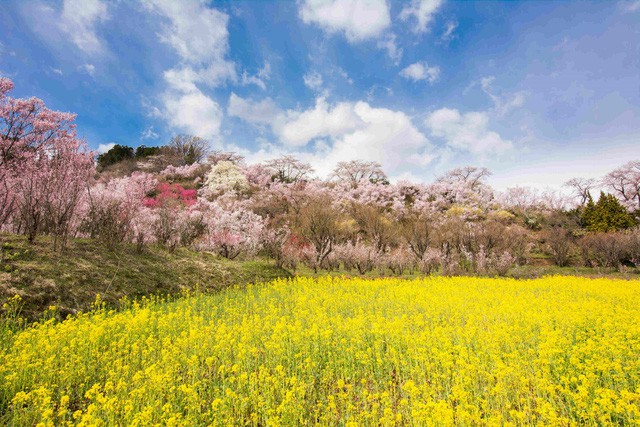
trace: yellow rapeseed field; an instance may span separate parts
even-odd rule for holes
[[[0,425],[166,426],[231,425],[268,426],[288,425],[373,426],[486,425],[640,425],[640,281],[554,277],[526,281],[475,278],[373,279],[328,278],[283,280],[230,290],[213,295],[192,295],[173,302],[146,301],[119,312],[100,310],[59,323],[47,322],[5,336],[0,344]]]

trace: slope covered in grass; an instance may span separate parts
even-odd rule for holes
[[[0,422],[10,425],[149,425],[216,426],[337,425],[360,426],[443,425],[635,425],[640,421],[640,281],[554,277],[525,281],[473,278],[381,279],[371,280],[324,277],[286,280],[242,288],[231,288],[211,295],[195,295],[169,303],[158,301],[116,312],[99,311],[57,323],[47,323],[15,333],[5,331],[0,348]]]
[[[125,296],[132,299],[154,294],[175,295],[186,289],[217,290],[230,285],[266,281],[291,275],[285,270],[274,267],[271,261],[230,261],[210,253],[194,252],[181,247],[172,252],[160,247],[148,247],[139,254],[133,245],[123,245],[116,251],[109,251],[94,241],[81,239],[72,240],[64,253],[53,252],[49,241],[44,238],[34,244],[27,244],[25,237],[13,235],[0,235],[0,305],[13,296],[20,295],[24,304],[22,315],[32,320],[50,306],[56,306],[62,315],[90,308],[97,295],[110,306]]]

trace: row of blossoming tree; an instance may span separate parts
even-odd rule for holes
[[[163,245],[172,250],[180,246],[215,252],[229,259],[268,255],[280,265],[294,269],[303,264],[313,269],[348,269],[364,274],[373,270],[389,273],[440,271],[445,274],[476,273],[505,274],[513,265],[529,263],[532,249],[548,253],[558,265],[567,264],[576,253],[588,264],[614,267],[624,264],[640,264],[640,235],[636,232],[610,233],[635,227],[640,200],[640,161],[632,162],[608,174],[602,182],[615,196],[603,194],[596,205],[590,194],[598,182],[578,178],[568,183],[576,192],[575,202],[553,192],[541,193],[518,187],[497,194],[487,183],[488,169],[472,167],[454,169],[430,184],[403,182],[391,184],[378,163],[357,161],[339,163],[328,180],[314,179],[312,166],[287,155],[259,164],[247,164],[235,153],[213,152],[204,160],[202,139],[182,135],[176,139],[171,157],[160,151],[133,163],[124,173],[96,172],[94,155],[76,135],[73,114],[50,111],[39,99],[17,99],[7,96],[13,85],[8,79],[0,79],[0,226],[2,231],[25,234],[31,242],[40,234],[52,235],[55,249],[63,249],[68,237],[90,237],[114,251],[122,244],[135,244],[141,252],[147,245]]]

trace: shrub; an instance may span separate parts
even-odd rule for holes
[[[548,253],[552,258],[555,264],[559,266],[567,266],[569,263],[571,252],[573,247],[572,236],[567,230],[557,227],[550,230],[546,230],[543,235],[545,247]]]

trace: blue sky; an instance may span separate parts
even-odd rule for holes
[[[79,133],[95,150],[113,143],[132,145],[163,145],[177,132],[205,136],[214,148],[238,150],[253,162],[289,153],[310,162],[324,176],[338,161],[358,158],[381,162],[391,178],[429,181],[450,168],[465,165],[487,166],[495,173],[490,182],[499,188],[516,185],[557,187],[572,176],[598,177],[627,161],[640,158],[640,0],[601,2],[482,2],[353,0],[253,1],[144,0],[140,1],[73,0],[55,1],[4,1],[0,7],[0,74],[15,81],[14,97],[39,96],[53,109],[76,112]]]

